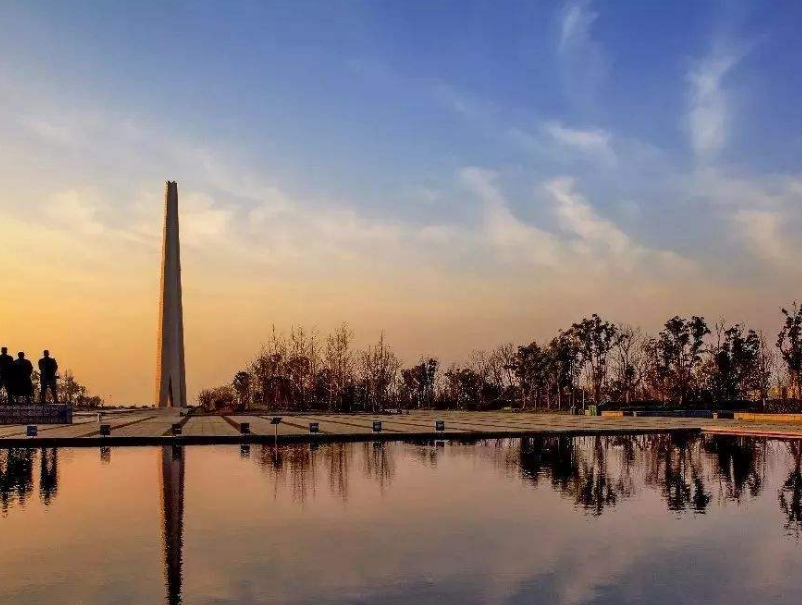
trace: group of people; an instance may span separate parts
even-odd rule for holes
[[[27,359],[24,352],[19,352],[16,359],[9,355],[7,347],[1,347],[0,352],[0,395],[4,390],[9,404],[22,403],[32,403],[34,390],[33,383],[34,368],[32,362]],[[42,404],[46,403],[47,392],[51,393],[53,403],[58,403],[57,384],[57,378],[58,364],[46,349],[38,363],[40,383],[40,399]]]

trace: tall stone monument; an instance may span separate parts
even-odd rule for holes
[[[183,407],[187,405],[186,392],[183,317],[178,202],[177,183],[167,181],[165,192],[165,215],[161,283],[160,315],[158,341],[156,385],[155,399],[159,407]]]

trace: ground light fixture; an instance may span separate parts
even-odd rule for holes
[[[271,417],[270,424],[274,426],[275,434],[274,432],[276,450],[277,452],[278,440],[278,426],[282,421],[282,417]]]

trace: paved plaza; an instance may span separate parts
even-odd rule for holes
[[[72,425],[38,425],[36,436],[27,436],[27,425],[9,425],[0,427],[0,447],[27,445],[56,446],[94,445],[100,443],[112,445],[142,445],[172,443],[190,444],[256,442],[277,440],[281,442],[431,438],[458,439],[561,435],[627,434],[645,432],[671,432],[682,431],[791,438],[802,438],[802,419],[783,417],[771,418],[761,417],[729,419],[645,417],[596,417],[538,413],[431,411],[417,411],[406,414],[332,414],[318,413],[281,415],[281,423],[273,424],[271,415],[255,413],[220,416],[192,415],[186,409],[168,408],[105,413],[100,421],[97,414],[76,413]],[[109,435],[101,435],[101,425],[109,425]],[[381,422],[380,430],[373,425]]]

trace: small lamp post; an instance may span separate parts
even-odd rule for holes
[[[277,450],[278,442],[278,425],[282,422],[282,418],[280,417],[272,417],[270,421],[270,422],[274,427],[275,431],[274,435],[275,439],[275,444]]]

